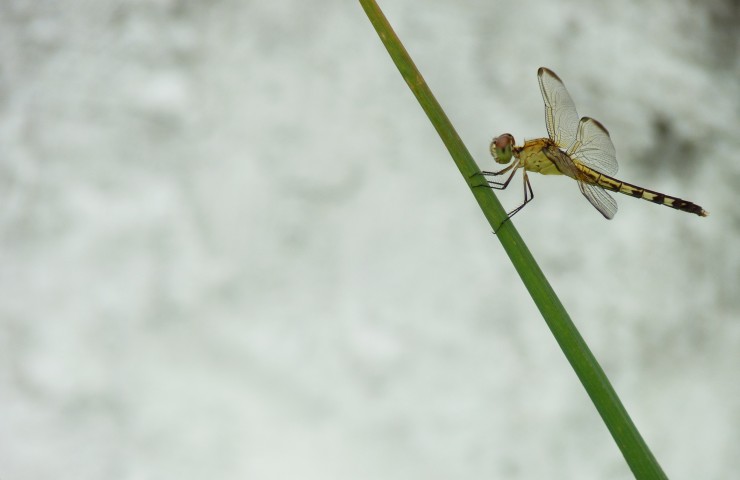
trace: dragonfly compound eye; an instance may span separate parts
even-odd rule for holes
[[[515,144],[515,138],[510,134],[507,133],[493,139],[490,146],[490,151],[494,159],[497,163],[504,164],[511,162],[512,152],[512,148]]]

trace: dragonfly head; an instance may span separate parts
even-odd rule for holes
[[[511,134],[507,133],[493,139],[490,146],[490,151],[495,161],[501,164],[506,164],[511,161],[512,153],[512,149],[515,144],[515,139]]]

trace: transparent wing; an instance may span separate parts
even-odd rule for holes
[[[545,106],[546,125],[549,137],[563,150],[567,150],[575,142],[579,118],[574,103],[560,78],[554,72],[542,66],[538,71],[538,79]]]
[[[581,192],[592,205],[607,219],[613,218],[618,209],[616,201],[599,185],[588,182],[576,164],[581,164],[598,172],[612,177],[618,170],[615,149],[606,128],[596,120],[586,117],[579,120],[575,105],[561,79],[549,69],[543,67],[538,70],[538,79],[545,106],[546,124],[549,136],[563,152],[556,148],[544,149],[543,153],[556,165],[560,172],[577,180]]]
[[[603,188],[597,185],[578,181],[579,187],[582,193],[586,198],[605,218],[610,219],[614,217],[618,209],[617,204],[613,197],[606,192]]]
[[[610,138],[608,131],[600,122],[588,117],[583,117],[579,122],[575,141],[566,152],[571,158],[596,171],[613,177],[618,171],[615,148]]]
[[[607,219],[611,219],[616,213],[618,208],[616,202],[603,188],[596,184],[591,183],[588,176],[581,172],[570,156],[561,150],[553,147],[542,150],[546,157],[552,161],[561,173],[576,180],[582,193],[591,204]]]

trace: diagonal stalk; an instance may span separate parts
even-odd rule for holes
[[[359,0],[362,6],[399,71],[437,131],[493,229],[559,345],[595,406],[636,478],[641,479],[666,479],[664,472],[639,433],[606,376],[513,225],[511,221],[506,222],[506,213],[491,189],[474,187],[482,182],[478,174],[480,170],[435,98],[377,4],[374,0]]]

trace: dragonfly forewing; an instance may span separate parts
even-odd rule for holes
[[[579,117],[574,103],[562,81],[555,73],[542,66],[538,71],[538,79],[545,106],[546,125],[549,136],[562,150],[566,150],[575,142]]]

